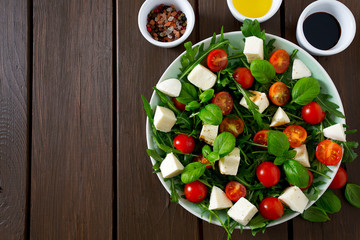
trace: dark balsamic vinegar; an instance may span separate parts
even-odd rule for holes
[[[316,48],[323,50],[327,50],[335,46],[340,39],[341,31],[340,25],[338,21],[331,14],[323,12],[318,12],[308,16],[305,20],[303,24],[303,28],[304,34],[307,40],[310,44]]]

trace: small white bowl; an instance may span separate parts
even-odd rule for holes
[[[237,20],[242,22],[246,19],[250,19],[252,20],[257,19],[260,23],[263,22],[267,21],[270,18],[277,12],[280,6],[281,6],[282,0],[272,0],[272,4],[270,9],[264,16],[257,18],[253,18],[247,17],[239,13],[235,8],[233,4],[233,0],[227,0],[227,4],[232,14]]]
[[[138,16],[138,24],[140,31],[146,40],[152,44],[160,47],[169,48],[177,46],[183,42],[188,38],[192,31],[195,23],[195,15],[192,7],[190,3],[186,0],[146,0],[142,5],[139,11]],[[182,11],[185,15],[187,19],[187,24],[185,32],[180,38],[172,42],[161,42],[156,40],[152,38],[146,27],[147,23],[147,17],[149,13],[161,4],[169,5],[174,4],[176,11]]]
[[[301,47],[305,49],[312,54],[318,56],[327,56],[336,54],[344,50],[350,45],[354,38],[356,31],[356,24],[355,19],[351,11],[342,3],[338,1],[334,0],[319,0],[312,3],[306,7],[303,11],[300,16],[297,24],[296,35],[297,41]],[[306,18],[312,14],[318,12],[325,12],[331,15],[336,18],[340,25],[341,31],[340,38],[336,45],[328,50],[323,50],[316,48],[309,43],[306,38],[304,34],[303,28],[303,24]]]

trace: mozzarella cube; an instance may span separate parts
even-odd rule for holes
[[[257,37],[253,36],[245,38],[245,43],[244,50],[243,52],[247,59],[248,63],[250,63],[254,60],[256,59],[260,59],[263,60],[264,58],[263,40]]]
[[[285,204],[292,210],[298,212],[303,213],[309,201],[308,199],[299,187],[295,186],[291,186],[293,187],[288,187],[279,197],[278,199],[282,201]]]
[[[272,119],[272,121],[270,125],[270,127],[276,127],[289,123],[290,121],[289,117],[287,115],[284,110],[280,107],[279,107],[275,113]]]
[[[249,92],[250,92],[255,95],[249,97],[251,101],[252,101],[259,107],[258,111],[261,113],[265,111],[265,110],[269,105],[269,101],[265,93],[257,92],[259,91],[254,91],[250,90]],[[240,106],[241,105],[248,109],[248,106],[244,97],[243,97],[240,102]]]
[[[231,152],[227,155],[219,160],[219,169],[222,174],[227,175],[237,175],[238,168],[240,163],[240,149],[235,147],[232,152]]]
[[[295,158],[294,156],[294,160],[298,161],[300,163],[305,167],[310,167],[309,157],[308,156],[308,152],[305,144],[303,144],[300,146],[293,149],[297,152]]]
[[[338,140],[341,141],[346,142],[345,128],[344,130],[343,125],[344,124],[339,123],[328,127],[324,129],[323,128],[323,133],[326,138],[330,138],[334,140]]]
[[[183,171],[184,167],[181,163],[176,157],[173,153],[169,153],[162,162],[160,166],[160,169],[163,177],[166,178],[170,178],[174,177],[178,175]]]
[[[311,72],[307,67],[301,60],[297,59],[295,59],[293,63],[292,74],[292,79],[299,79],[305,77],[309,77],[311,76]]]
[[[246,226],[258,211],[256,207],[246,199],[242,197],[231,207],[227,213],[230,217],[244,226]]]
[[[210,197],[210,201],[209,208],[211,210],[218,210],[228,208],[229,208],[234,205],[233,204],[231,200],[227,198],[226,194],[219,188],[215,186],[213,186]]]
[[[187,78],[188,78],[189,82],[190,82],[194,85],[202,90],[206,90],[212,88],[215,84],[217,79],[217,75],[216,75],[211,71],[205,67],[200,64],[198,64],[189,74]]]
[[[178,97],[180,93],[181,89],[181,83],[178,79],[170,78],[172,79],[168,79],[157,84],[156,88],[163,93],[171,97]]]
[[[174,112],[167,108],[159,106],[157,106],[156,109],[154,119],[154,124],[156,129],[163,132],[170,132],[172,128],[175,124],[177,119],[174,113]]]
[[[217,137],[218,133],[218,130],[219,126],[207,124],[204,124],[201,131],[200,136],[199,138],[205,142],[210,145],[213,145],[216,137]]]

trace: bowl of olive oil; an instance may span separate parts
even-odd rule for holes
[[[282,0],[227,0],[227,4],[232,15],[238,20],[242,22],[246,19],[252,19],[252,20],[256,19],[260,22],[264,22],[273,16],[278,10],[281,5]]]

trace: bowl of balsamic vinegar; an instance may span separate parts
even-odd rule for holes
[[[300,46],[305,49],[313,55],[322,56],[334,55],[346,49],[351,43],[354,38],[356,30],[356,24],[354,16],[348,8],[343,4],[335,0],[318,0],[307,6],[300,16],[297,24],[296,37]]]

